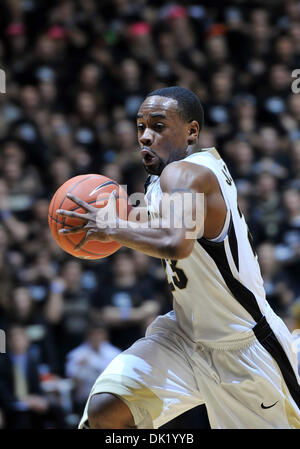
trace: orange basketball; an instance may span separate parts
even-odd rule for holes
[[[86,259],[98,259],[106,257],[117,251],[122,245],[117,242],[111,242],[89,241],[79,250],[75,250],[76,246],[85,235],[85,231],[75,234],[65,235],[59,232],[60,229],[67,228],[84,224],[82,220],[55,214],[58,209],[73,211],[83,214],[87,212],[66,196],[69,192],[95,207],[101,208],[106,206],[111,192],[115,190],[117,193],[117,212],[119,217],[126,220],[128,216],[128,199],[127,194],[123,188],[116,182],[104,176],[96,174],[89,174],[87,175],[80,175],[72,178],[67,181],[57,190],[52,199],[49,207],[48,222],[53,236],[60,247],[68,253],[76,257]]]

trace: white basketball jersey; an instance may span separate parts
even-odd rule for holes
[[[244,218],[238,207],[237,198],[237,190],[225,163],[215,148],[209,148],[189,156],[183,161],[204,166],[213,172],[218,180],[227,208],[228,224],[220,235],[221,239],[208,240],[202,237],[196,241],[192,252],[187,258],[179,260],[163,260],[169,284],[174,300],[174,317],[180,327],[193,342],[200,342],[225,341],[237,338],[240,333],[248,331],[260,320],[262,316],[272,312],[266,300],[264,288],[257,257],[253,248],[252,239]],[[150,216],[154,217],[158,215],[161,196],[160,177],[151,175],[147,183],[146,199]]]

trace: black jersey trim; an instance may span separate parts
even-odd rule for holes
[[[252,292],[233,276],[227,257],[224,244],[224,241],[220,242],[212,242],[202,237],[198,242],[214,261],[216,264],[227,286],[235,298],[247,311],[257,323],[262,318],[262,314],[259,307],[255,296]],[[232,218],[231,219],[228,234],[229,242],[233,258],[237,267],[239,266],[238,259],[238,252],[237,241]]]
[[[232,217],[231,218],[231,222],[230,222],[228,239],[230,248],[232,255],[237,271],[239,271],[239,263],[238,244],[234,226],[233,224]]]
[[[261,344],[268,352],[276,362],[282,374],[284,380],[287,386],[290,393],[297,405],[300,410],[300,387],[298,383],[297,378],[290,362],[285,352],[273,331],[270,326],[265,317],[263,317],[256,325],[253,329],[255,335],[258,340]]]

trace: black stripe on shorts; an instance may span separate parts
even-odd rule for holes
[[[290,393],[297,405],[300,410],[300,386],[298,383],[296,375],[287,356],[285,352],[273,331],[270,326],[265,317],[263,317],[256,325],[253,329],[254,333],[256,337],[263,347],[264,347],[277,363]]]

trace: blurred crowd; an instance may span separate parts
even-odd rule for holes
[[[160,261],[123,248],[109,258],[95,261],[79,260],[62,251],[52,237],[48,225],[48,205],[56,189],[73,175],[98,172],[128,186],[128,193],[142,192],[146,176],[138,155],[135,116],[144,96],[155,89],[172,85],[187,87],[200,96],[205,112],[205,127],[200,136],[201,148],[216,147],[227,163],[238,189],[240,209],[246,216],[260,263],[268,301],[292,331],[300,327],[300,95],[292,91],[292,71],[300,67],[300,2],[296,0],[224,1],[221,8],[217,1],[109,0],[3,0],[1,4],[0,27],[0,67],[6,73],[6,94],[0,94],[0,328],[6,331],[7,354],[0,354],[0,428],[39,428],[76,427],[92,384],[113,357],[143,335],[146,327],[158,314],[170,311],[172,303]],[[178,428],[190,424],[206,427],[205,415],[196,413],[188,422],[178,419],[173,425]]]

